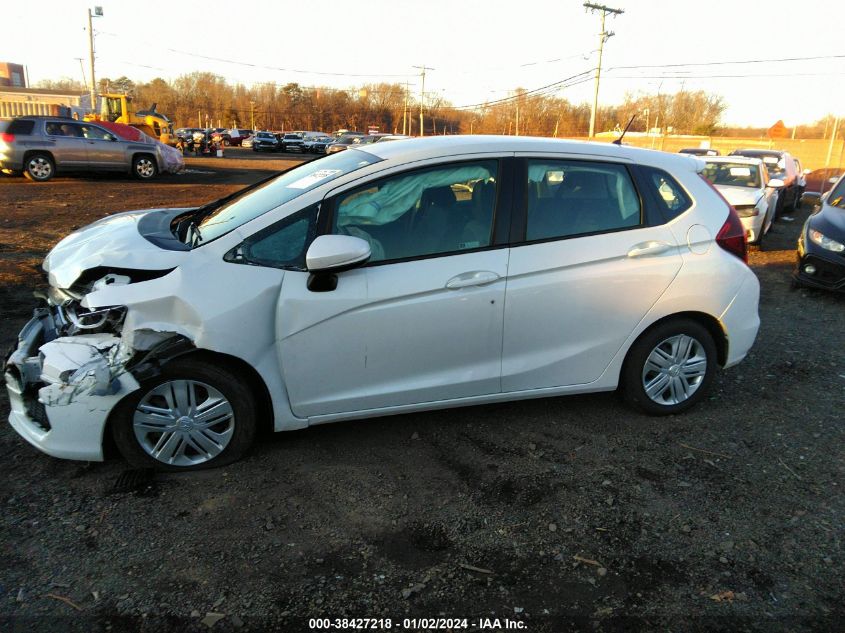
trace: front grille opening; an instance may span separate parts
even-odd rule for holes
[[[28,387],[23,394],[24,404],[27,416],[44,432],[48,432],[52,429],[47,415],[45,406],[37,399],[37,388]]]

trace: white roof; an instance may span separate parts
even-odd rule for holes
[[[697,172],[703,168],[704,164],[700,157],[659,151],[609,143],[591,142],[540,137],[480,135],[451,135],[408,139],[398,143],[377,143],[358,146],[357,151],[365,151],[386,160],[405,162],[463,154],[503,152],[515,152],[577,154],[593,157],[621,159],[662,168]]]

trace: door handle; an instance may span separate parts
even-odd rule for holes
[[[497,273],[490,271],[473,271],[458,275],[450,279],[446,284],[446,289],[457,289],[474,286],[479,286],[493,283],[501,278]]]
[[[670,244],[658,241],[648,241],[635,245],[628,251],[627,256],[630,258],[658,255],[668,251],[673,247]]]

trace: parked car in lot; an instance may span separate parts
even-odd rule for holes
[[[319,137],[310,142],[310,151],[317,154],[326,154],[326,149],[330,144],[334,143],[336,139],[329,136]]]
[[[233,128],[228,131],[229,135],[228,144],[232,146],[242,146],[243,141],[248,138],[253,134],[253,131],[248,129],[243,129]]]
[[[751,348],[758,329],[759,282],[747,265],[744,232],[737,214],[697,172],[704,164],[671,154],[616,145],[521,137],[442,136],[360,146],[298,166],[203,207],[136,211],[106,217],[65,237],[46,257],[43,266],[49,280],[48,300],[23,330],[5,368],[13,428],[40,450],[57,457],[100,461],[108,433],[131,464],[182,471],[228,463],[245,453],[262,424],[280,431],[328,422],[448,407],[620,389],[629,404],[654,415],[677,414],[705,399],[717,369],[738,364]]]
[[[303,145],[304,141],[302,136],[297,133],[288,133],[283,136],[281,141],[282,145],[282,150],[286,152],[292,152],[294,151],[302,153],[303,149]]]
[[[776,215],[778,193],[783,184],[779,179],[769,179],[765,165],[760,158],[732,157],[706,157],[707,166],[702,173],[736,210],[742,222],[749,243],[759,244],[764,236],[770,229]]]
[[[178,128],[174,133],[176,136],[184,141],[192,140],[195,132],[204,132],[203,128]]]
[[[164,170],[165,166],[161,148],[153,139],[133,141],[124,140],[102,127],[95,124],[62,117],[27,116],[0,123],[0,170],[23,173],[28,179],[39,182],[50,180],[58,173],[80,171],[112,171],[129,173],[142,180],[152,179]]]
[[[382,134],[377,136],[377,138],[372,142],[381,142],[401,140],[407,139],[412,137],[406,135],[390,134]]]
[[[837,291],[845,291],[845,177],[840,177],[832,189],[821,197],[821,209],[809,216],[799,237],[797,248],[797,261],[793,274],[793,278],[797,284]]]
[[[253,144],[254,136],[252,135],[246,137],[241,140],[240,145],[242,148],[246,148],[248,149],[253,147]]]
[[[277,136],[273,132],[265,131],[259,131],[254,135],[252,142],[252,150],[257,152],[260,151],[279,151],[280,146],[280,142]]]
[[[354,144],[359,144],[361,138],[365,136],[364,134],[346,134],[336,139],[326,147],[326,154],[330,154],[342,151]]]
[[[720,155],[718,151],[714,149],[708,148],[686,148],[679,150],[678,154],[679,153],[698,156],[703,156],[707,157],[712,156],[718,156]]]
[[[820,199],[822,195],[831,189],[845,171],[841,168],[821,168],[814,170],[804,170],[804,175],[805,187],[802,196],[802,205],[807,204],[813,207],[817,206],[821,204]]]
[[[801,192],[798,171],[792,156],[788,152],[776,150],[746,149],[739,149],[731,152],[729,156],[743,156],[762,159],[767,168],[770,178],[781,180],[784,184],[779,194],[778,203],[777,218],[786,211],[794,211],[800,207],[800,198]]]

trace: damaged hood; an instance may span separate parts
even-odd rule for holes
[[[172,269],[184,262],[191,249],[169,234],[170,220],[187,209],[159,209],[123,212],[101,219],[65,237],[47,255],[43,263],[43,269],[48,273],[50,286],[67,289],[87,270],[100,267],[149,271]]]

